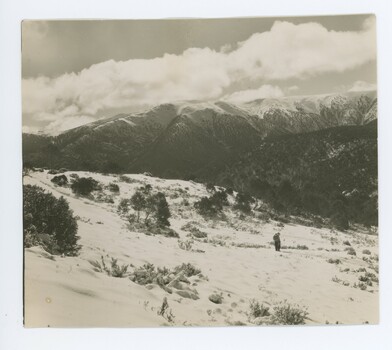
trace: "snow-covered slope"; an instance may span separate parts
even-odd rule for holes
[[[40,186],[57,197],[65,196],[78,219],[81,250],[78,257],[52,256],[39,247],[25,249],[25,322],[28,327],[128,327],[172,325],[231,325],[264,323],[263,318],[253,319],[248,316],[250,300],[255,299],[272,309],[284,300],[309,310],[307,324],[343,323],[347,324],[378,323],[378,282],[364,290],[355,287],[360,283],[358,278],[365,273],[363,269],[378,275],[373,269],[377,266],[378,238],[359,232],[344,233],[292,224],[284,224],[271,220],[265,220],[265,213],[255,212],[245,217],[230,207],[225,208],[225,218],[221,220],[206,220],[194,211],[193,202],[208,194],[203,185],[179,180],[165,180],[142,175],[128,175],[128,182],[117,176],[106,176],[94,173],[77,172],[78,176],[91,176],[104,185],[115,182],[120,188],[119,195],[103,191],[113,199],[112,203],[75,196],[69,188],[56,186],[50,181],[53,176],[46,172],[33,172],[24,177],[24,183]],[[168,238],[158,235],[148,235],[128,229],[126,220],[117,213],[117,206],[122,198],[129,198],[138,187],[147,184],[152,185],[154,191],[164,192],[168,200],[172,216],[170,220],[171,226],[181,238]],[[202,275],[191,277],[185,287],[173,288],[171,294],[155,284],[142,286],[125,277],[115,278],[94,269],[94,262],[103,258],[107,263],[112,258],[118,259],[118,264],[131,264],[128,273],[147,263],[171,269],[183,263],[190,263],[201,270]],[[275,252],[271,244],[272,236],[277,231],[281,232],[283,250],[279,253]],[[158,314],[165,297],[173,316],[170,320]],[[207,234],[207,239],[190,238],[187,228],[194,227]],[[344,241],[349,241],[357,256],[346,254]],[[221,304],[215,304],[208,299],[212,293],[223,297]],[[191,241],[189,251],[180,247],[183,241]],[[329,263],[328,259],[339,259],[340,263]],[[370,255],[362,252],[365,248],[370,251]],[[195,301],[188,295],[198,295]],[[228,200],[233,203],[231,195]]]

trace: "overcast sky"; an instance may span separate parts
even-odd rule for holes
[[[297,17],[287,18],[253,18],[202,20],[72,21],[24,21],[22,25],[22,90],[24,131],[56,133],[113,114],[140,110],[156,104],[180,100],[212,100],[223,99],[237,103],[259,98],[376,89],[376,47],[375,18],[370,15],[349,16]]]

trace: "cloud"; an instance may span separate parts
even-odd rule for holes
[[[279,93],[278,88],[267,84],[267,82],[298,78],[303,79],[330,72],[341,72],[358,67],[376,58],[375,22],[372,17],[364,23],[362,31],[348,31],[344,32],[330,31],[317,23],[296,24],[279,21],[275,22],[270,31],[255,34],[246,40],[235,45],[223,47],[217,51],[207,48],[189,48],[179,55],[166,54],[162,57],[151,59],[134,59],[118,62],[111,60],[93,65],[77,73],[64,74],[55,78],[42,77],[23,79],[22,88],[24,122],[44,121],[53,126],[48,129],[56,127],[55,121],[63,118],[87,116],[91,119],[97,118],[97,114],[106,110],[159,104],[172,101],[193,99],[204,100],[223,98],[228,88],[233,91],[239,83],[264,82],[264,88],[249,90],[232,94],[232,98],[246,98],[271,93]],[[42,28],[35,28],[34,34],[44,32]]]
[[[293,85],[293,86],[288,87],[288,91],[293,92],[299,90],[299,87],[297,85]]]
[[[240,91],[234,93],[224,97],[223,99],[230,102],[237,103],[241,103],[251,101],[256,99],[265,98],[276,98],[281,97],[284,95],[282,90],[276,86],[267,85],[263,85],[257,89],[252,89]]]
[[[62,132],[85,124],[90,123],[96,120],[97,119],[91,116],[65,116],[67,117],[58,118],[45,126],[42,131],[45,133],[52,135],[57,135]]]
[[[355,81],[350,89],[348,89],[349,92],[364,91],[372,91],[377,89],[377,85],[374,83],[370,83],[363,81]]]

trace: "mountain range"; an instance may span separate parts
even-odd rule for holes
[[[160,105],[143,112],[128,114],[120,114],[109,118],[105,118],[64,132],[57,136],[23,134],[23,147],[24,161],[35,166],[45,166],[55,168],[64,167],[68,169],[110,172],[139,172],[148,171],[160,177],[196,177],[217,171],[244,154],[258,147],[263,139],[272,137],[311,132],[333,127],[348,125],[364,125],[377,118],[377,106],[376,91],[351,93],[293,97],[260,99],[240,104],[235,104],[224,101],[207,102],[189,101]]]
[[[54,136],[23,134],[23,154],[25,166],[44,167],[57,169],[61,168],[109,173],[140,173],[147,172],[157,177],[183,179],[231,187],[235,190],[249,193],[262,199],[279,212],[302,215],[312,214],[330,218],[339,229],[347,229],[351,221],[373,226],[378,224],[377,159],[377,102],[376,91],[339,94],[260,99],[237,105],[226,101],[205,102],[189,101],[159,105],[144,112],[117,115],[75,128]]]

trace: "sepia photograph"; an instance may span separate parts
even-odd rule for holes
[[[370,14],[324,16],[207,18],[202,19],[56,20],[24,19],[21,24],[21,76],[23,187],[23,314],[25,328],[102,328],[241,326],[304,326],[377,325],[379,321],[379,251],[376,15]]]

